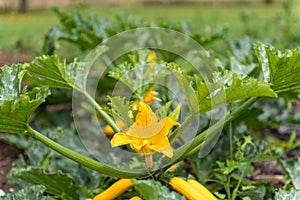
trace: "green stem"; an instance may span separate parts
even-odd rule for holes
[[[75,89],[80,93],[84,95],[87,99],[94,107],[103,121],[109,125],[113,130],[116,133],[121,132],[121,129],[117,126],[115,122],[100,106],[95,100],[93,97],[91,97],[89,93],[85,91],[78,88],[73,88]]]
[[[192,115],[188,116],[186,120],[179,126],[181,127],[176,128],[176,130],[170,134],[168,138],[170,142],[172,141],[183,132],[183,131],[191,122],[195,117],[195,115]]]
[[[258,97],[253,97],[249,99],[245,102],[239,107],[232,112],[226,119],[226,121],[224,125],[225,126],[226,126],[238,117],[248,108],[260,98]]]
[[[229,128],[229,135],[230,139],[229,137],[230,141],[230,157],[232,161],[233,159],[233,144],[232,139],[233,141],[232,128],[232,124],[230,121]]]
[[[241,183],[241,181],[244,176],[244,172],[243,170],[241,176],[240,174],[240,178],[238,182],[238,183],[233,191],[232,196],[232,200],[235,200],[237,196],[237,193]]]
[[[49,157],[52,155],[50,154],[54,151],[51,149],[49,149],[49,150],[43,158],[43,160],[41,162],[40,167],[44,169],[46,169],[49,164]],[[55,138],[54,141],[55,142],[59,141],[59,140],[62,136],[64,133],[64,131],[60,128],[58,131],[58,133]]]
[[[173,161],[172,161],[169,166],[182,160],[186,158],[199,151],[203,145],[203,144],[205,140],[209,140],[214,137],[216,133],[221,129],[219,128],[225,127],[238,117],[248,108],[255,102],[258,100],[258,97],[252,97],[241,105],[241,106],[236,109],[226,117],[224,124],[223,125],[222,120],[221,120],[212,126],[208,129],[204,131],[194,138],[194,139],[178,148],[174,153]]]
[[[230,176],[229,176],[226,183],[225,188],[227,195],[228,199],[232,200],[231,199],[231,195],[230,186],[230,178],[231,180]]]
[[[122,178],[133,178],[146,177],[149,175],[147,171],[143,170],[128,170],[118,169],[113,167],[94,160],[73,151],[57,143],[33,129],[28,125],[27,128],[28,133],[38,140],[57,152],[70,159],[82,165],[91,169],[110,176]]]
[[[190,158],[189,159],[189,160],[193,169],[195,175],[197,179],[201,179],[202,177],[200,173],[200,169],[199,171],[197,164],[192,157]]]

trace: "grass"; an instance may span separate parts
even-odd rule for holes
[[[34,12],[25,14],[13,13],[6,14],[0,15],[0,49],[5,50],[13,50],[21,46],[25,47],[31,44],[35,48],[39,48],[41,45],[44,36],[51,27],[52,26],[58,23],[58,21],[54,13],[49,11],[42,12]]]
[[[86,14],[93,12],[100,16],[107,17],[111,16],[122,11],[136,16],[140,16],[146,20],[159,19],[164,19],[170,21],[179,21],[185,19],[191,21],[196,31],[203,31],[212,27],[215,27],[220,24],[226,24],[229,28],[229,36],[237,38],[245,33],[245,30],[257,32],[253,34],[268,36],[277,33],[278,26],[283,20],[279,18],[283,11],[280,3],[275,3],[270,5],[260,4],[196,4],[170,5],[166,4],[162,5],[137,5],[111,6],[107,5],[99,6],[92,6],[82,9],[82,12]],[[53,25],[58,24],[58,20],[54,13],[50,10],[44,10],[40,11],[32,11],[26,14],[10,13],[0,15],[0,50],[13,50],[22,47],[25,51],[27,47],[39,51],[42,45],[43,37]],[[299,13],[300,9],[299,4],[293,7],[295,13]],[[73,10],[69,8],[68,10]]]

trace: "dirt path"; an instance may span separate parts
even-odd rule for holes
[[[31,59],[29,55],[25,54],[9,52],[1,52],[0,50],[0,68],[5,65],[10,65],[14,63],[22,63]]]

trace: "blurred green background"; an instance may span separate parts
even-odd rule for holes
[[[237,39],[244,36],[246,34],[254,36],[260,39],[270,38],[280,34],[288,24],[296,29],[299,29],[300,3],[298,0],[284,0],[277,1],[267,4],[263,1],[252,3],[195,3],[175,3],[167,2],[147,4],[143,3],[105,4],[91,5],[86,1],[77,3],[70,6],[59,8],[63,11],[70,11],[79,10],[83,14],[95,13],[101,17],[109,17],[124,11],[128,15],[138,16],[145,20],[163,19],[167,21],[176,22],[184,20],[190,21],[193,26],[195,32],[204,32],[214,28],[218,25],[225,25],[228,29],[228,36]],[[44,37],[48,30],[54,25],[59,23],[58,19],[51,8],[31,8],[29,4],[27,13],[19,13],[17,9],[2,7],[0,13],[0,51],[16,51],[20,50],[24,52],[32,51],[38,54],[42,46]],[[287,3],[293,4],[286,8]]]

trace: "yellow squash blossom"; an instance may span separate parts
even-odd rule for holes
[[[149,77],[154,68],[156,64],[156,53],[153,51],[151,51],[147,59],[147,61],[149,64],[149,66],[146,73],[146,77]]]
[[[161,99],[155,96],[159,95],[158,94],[158,92],[154,91],[154,87],[153,88],[152,86],[146,94],[143,101],[148,104],[152,102],[153,101],[161,101]]]
[[[173,126],[179,126],[180,124],[169,117],[166,117],[159,121],[158,121],[156,116],[150,107],[150,106],[143,102],[139,102],[138,108],[138,112],[136,116],[136,121],[131,125],[126,133],[116,133],[113,137],[111,141],[112,146],[115,147],[123,145],[129,144],[132,149],[141,154],[146,155],[146,162],[147,160],[147,155],[149,156],[154,151],[158,151],[171,158],[173,155],[173,150],[169,142],[167,135],[170,130]],[[152,167],[150,166],[147,164],[148,167]]]
[[[144,97],[143,101],[148,104],[152,102],[153,101],[160,101],[162,100],[155,96],[159,95],[158,94],[158,92],[154,91],[154,87],[151,87]],[[115,132],[114,131],[111,127],[112,126],[106,125],[104,128],[104,132],[105,134],[110,136],[114,135]],[[116,122],[117,126],[121,128],[122,131],[127,132],[128,128],[121,120],[116,120]],[[139,103],[139,101],[137,101],[135,106],[133,107],[138,107]],[[128,113],[131,114],[133,113]]]

